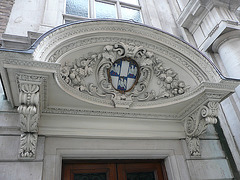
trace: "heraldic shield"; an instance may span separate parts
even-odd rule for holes
[[[139,67],[137,63],[133,59],[129,58],[123,58],[116,60],[112,65],[112,66],[109,71],[108,76],[109,74],[109,80],[112,84],[115,90],[119,91],[122,93],[130,91],[134,86],[137,82],[139,77]]]

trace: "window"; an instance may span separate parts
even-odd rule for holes
[[[64,15],[64,19],[66,23],[78,20],[83,20],[89,18],[97,18],[101,19],[102,18],[117,19],[132,20],[136,22],[143,22],[141,12],[141,8],[139,4],[138,0],[66,0],[66,11]]]

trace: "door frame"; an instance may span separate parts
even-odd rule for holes
[[[78,151],[77,155],[73,155],[77,152],[74,152],[70,150],[58,150],[58,156],[56,160],[57,163],[55,175],[57,180],[61,180],[62,164],[62,160],[65,159],[74,159],[83,160],[90,159],[94,160],[105,159],[142,159],[142,160],[146,159],[150,159],[154,160],[159,159],[163,159],[169,180],[183,180],[179,170],[179,168],[183,171],[185,171],[188,175],[188,171],[186,165],[182,162],[185,166],[181,167],[178,167],[178,164],[176,155],[174,155],[174,149],[173,151],[172,149],[167,151],[161,152],[161,150],[153,150],[149,152],[145,153],[140,150],[128,151],[123,152],[128,154],[123,155],[115,154],[114,155],[112,149],[110,152],[109,150],[105,151],[103,156],[103,152],[94,150],[87,150],[89,151],[82,150]],[[122,150],[118,150],[118,152],[120,151]]]
[[[190,180],[190,176],[187,164],[185,153],[185,149],[181,140],[133,140],[105,139],[82,139],[76,138],[69,140],[69,138],[63,138],[47,137],[45,145],[45,152],[43,170],[43,180],[52,179],[61,180],[62,164],[62,160],[68,159],[85,160],[101,160],[108,159],[106,160],[117,159],[153,159],[163,159],[166,169],[169,180]],[[122,148],[120,150],[117,145],[121,144]],[[129,144],[126,146],[122,145]]]

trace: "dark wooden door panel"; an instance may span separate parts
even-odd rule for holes
[[[118,164],[117,166],[118,176],[118,180],[164,180],[163,176],[162,167],[160,163],[128,163],[126,164]]]
[[[99,161],[91,162],[71,161],[63,162],[62,173],[62,180],[167,180],[167,177],[163,161],[160,160],[156,161],[152,161],[144,160],[146,161],[132,160],[111,160],[107,161]]]
[[[63,180],[83,180],[81,179],[88,180],[116,180],[116,168],[115,164],[97,164],[89,163],[91,164],[83,163],[75,163],[71,164],[67,163],[68,164],[63,164],[62,179]]]

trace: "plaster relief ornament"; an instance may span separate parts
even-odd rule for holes
[[[77,91],[70,90],[78,96],[84,96],[80,93],[91,95],[91,97],[96,97],[96,102],[98,97],[102,99],[101,103],[104,104],[104,100],[111,101],[113,106],[116,107],[130,108],[134,102],[154,101],[163,98],[169,98],[186,93],[187,87],[184,81],[179,80],[178,75],[172,68],[168,68],[164,66],[164,58],[163,60],[157,57],[154,53],[150,52],[141,46],[137,46],[134,44],[125,44],[121,42],[113,45],[106,45],[100,53],[90,55],[86,58],[80,58],[73,61],[66,61],[62,63],[60,75],[62,80],[70,87]]]

